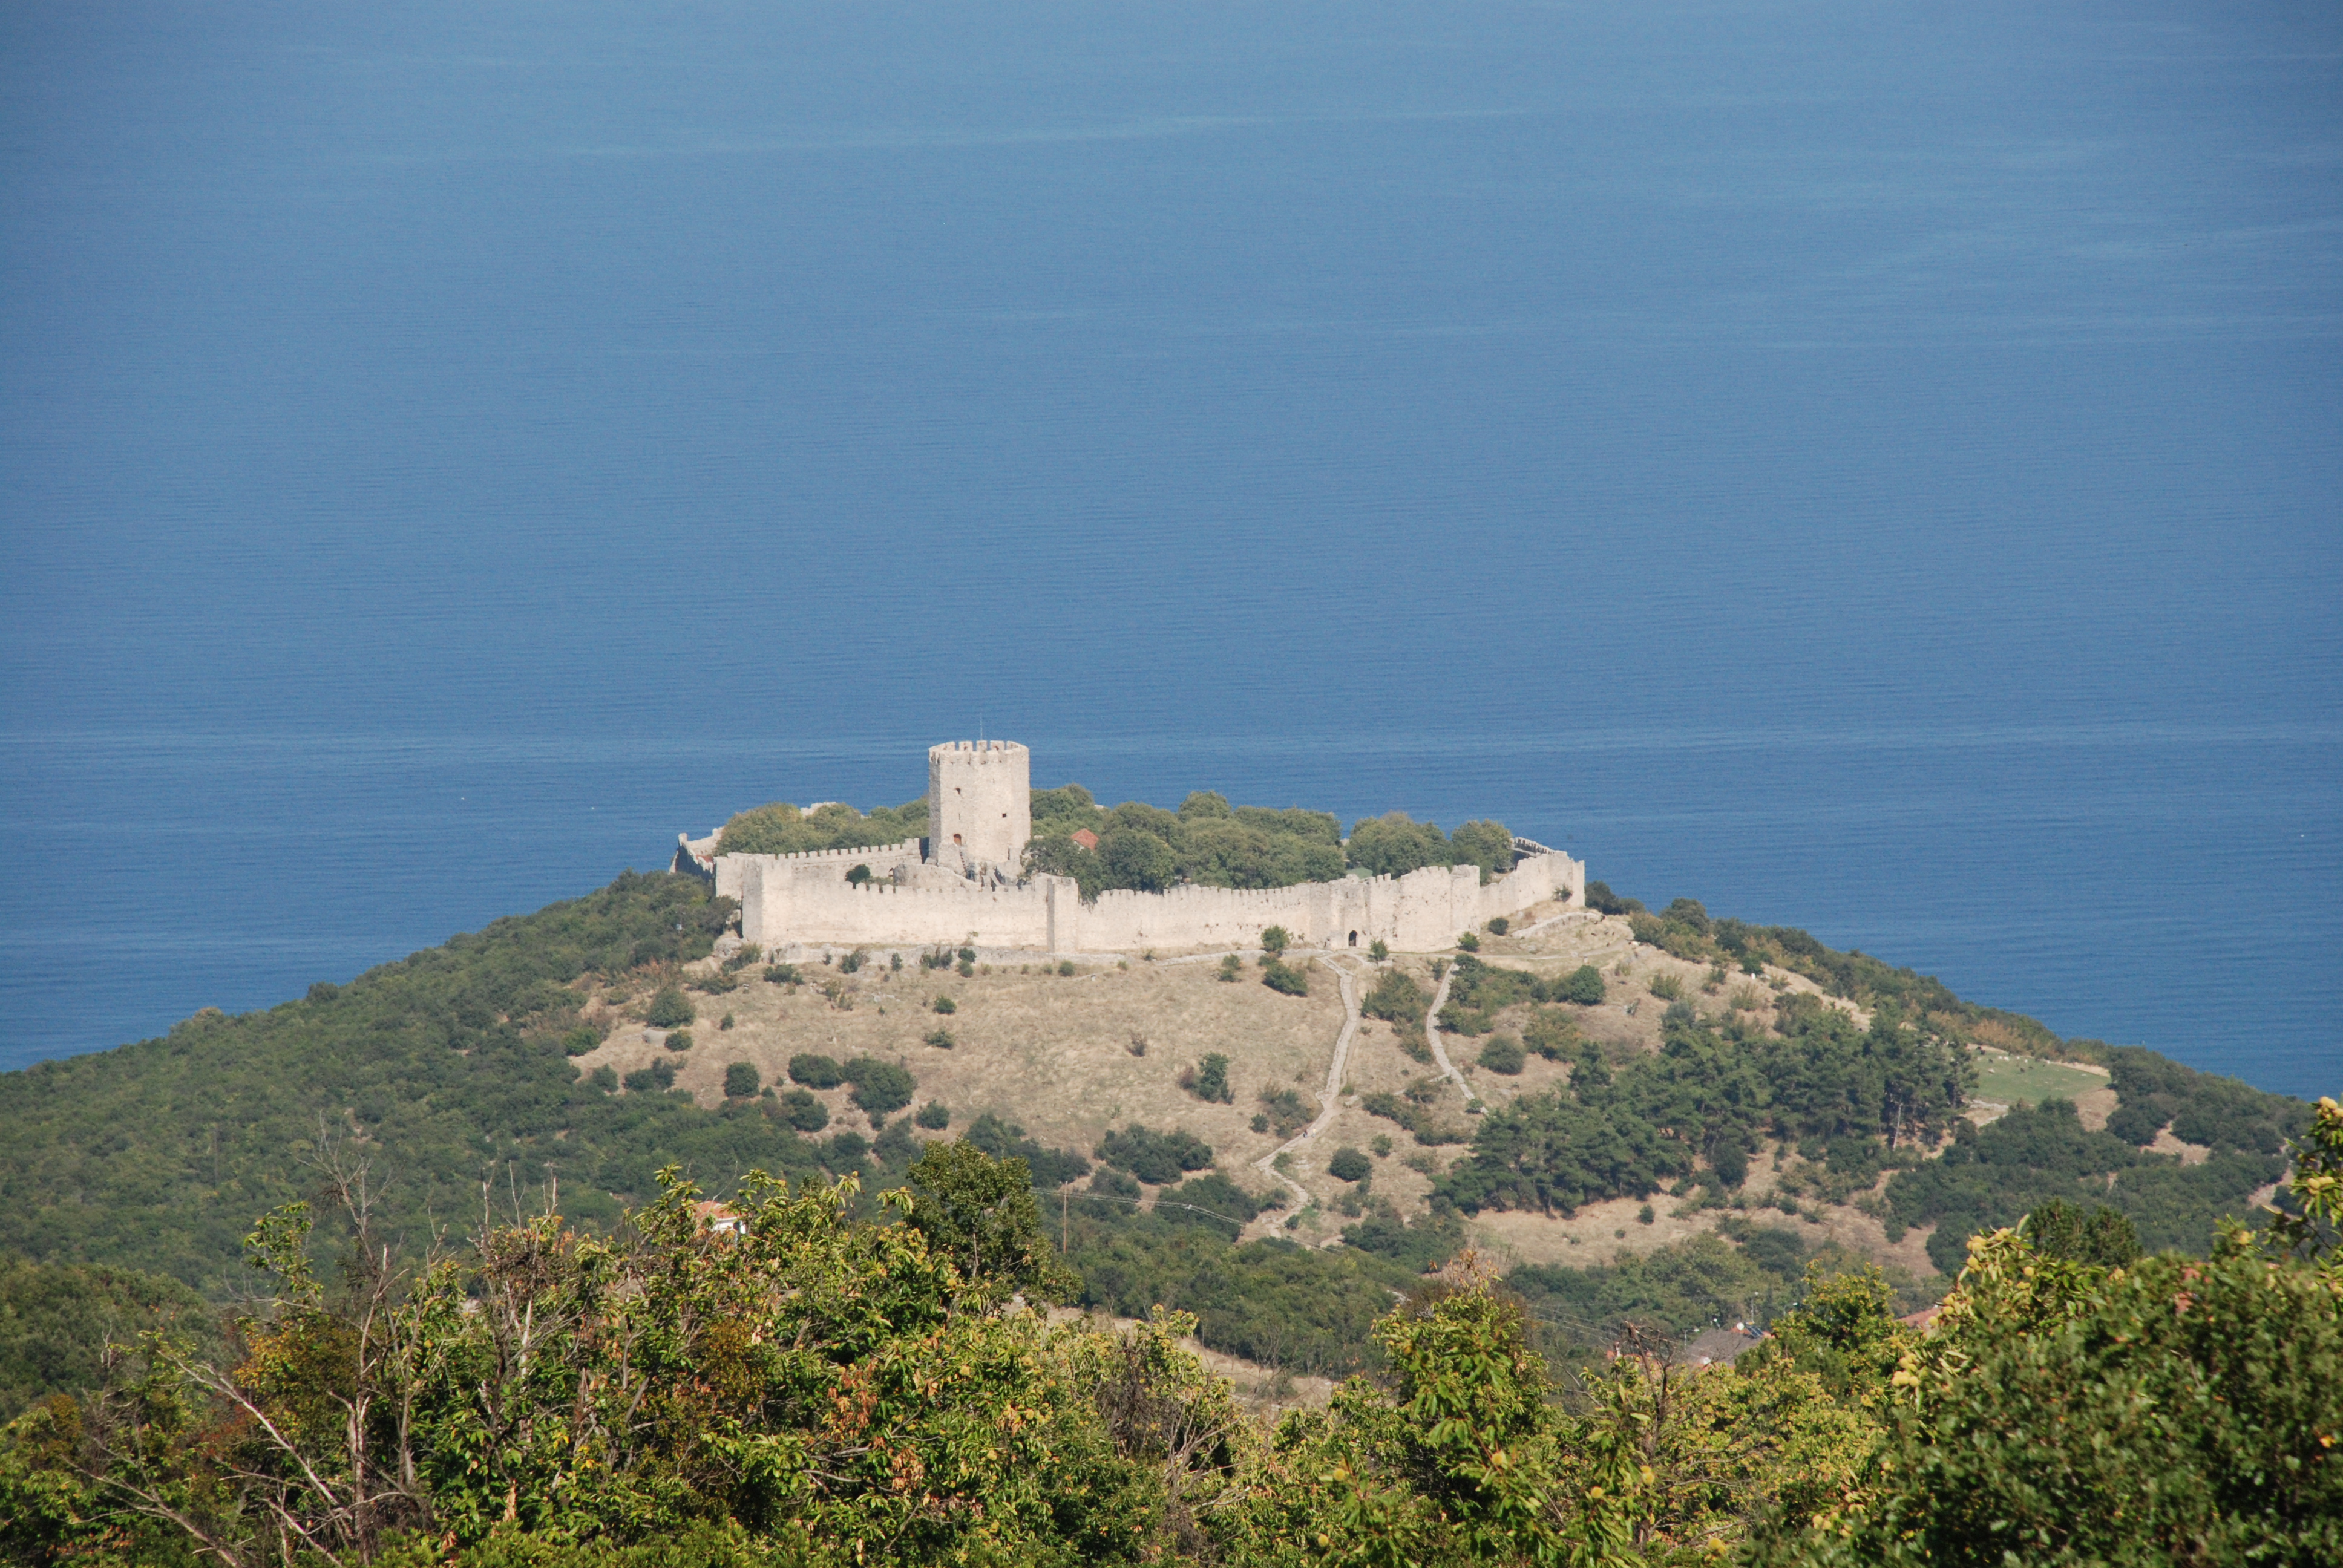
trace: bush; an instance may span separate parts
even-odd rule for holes
[[[1233,1103],[1233,1093],[1227,1081],[1228,1057],[1220,1053],[1209,1053],[1203,1058],[1200,1069],[1182,1073],[1182,1087],[1205,1102]]]
[[[1099,1160],[1127,1171],[1148,1185],[1161,1185],[1178,1181],[1184,1171],[1205,1169],[1212,1163],[1212,1149],[1182,1130],[1161,1134],[1135,1122],[1120,1132],[1109,1130],[1095,1151]]]
[[[955,1000],[947,995],[938,995],[931,1004],[933,1012],[941,1015],[950,1015],[956,1012],[957,1005]]]
[[[695,1042],[692,1035],[689,1030],[679,1029],[673,1030],[665,1038],[664,1044],[668,1050],[679,1053],[689,1050]]]
[[[662,1059],[648,1068],[628,1072],[622,1081],[626,1089],[631,1092],[664,1091],[671,1088],[675,1078],[675,1065]]]
[[[867,950],[858,947],[840,959],[837,966],[841,973],[850,975],[858,972],[866,964],[868,958]]]
[[[563,1038],[563,1046],[567,1054],[573,1057],[586,1054],[598,1048],[606,1036],[604,1031],[589,1025],[582,1025],[568,1031]]]
[[[1649,1203],[1644,1203],[1638,1209],[1637,1219],[1640,1224],[1650,1225],[1655,1222],[1655,1211],[1654,1206]]]
[[[773,963],[766,966],[762,972],[762,977],[768,983],[793,985],[802,983],[802,976],[799,966],[793,963]]]
[[[1498,1035],[1493,1037],[1482,1046],[1478,1054],[1479,1065],[1495,1073],[1509,1076],[1518,1075],[1523,1070],[1525,1053],[1520,1042],[1508,1036]]]
[[[1218,978],[1221,981],[1233,983],[1241,978],[1242,965],[1236,954],[1223,955],[1219,968]]]
[[[1292,939],[1290,934],[1282,925],[1271,925],[1262,931],[1260,945],[1264,951],[1273,956],[1282,956],[1291,944]]]
[[[930,1101],[920,1110],[915,1118],[916,1124],[924,1130],[940,1131],[948,1127],[950,1120],[950,1111],[940,1101]]]
[[[1485,923],[1485,929],[1488,933],[1494,936],[1504,936],[1510,931],[1510,923],[1507,918],[1500,916],[1493,918]]]
[[[1607,994],[1605,983],[1599,970],[1591,964],[1581,966],[1562,980],[1555,1000],[1584,1006],[1597,1005],[1604,1001]]]
[[[826,1090],[834,1088],[845,1081],[842,1068],[836,1060],[826,1055],[807,1053],[792,1056],[789,1064],[789,1076],[795,1082],[809,1089]]]
[[[613,1068],[607,1063],[596,1068],[585,1080],[589,1086],[606,1094],[613,1092],[619,1088],[619,1078]]]
[[[761,1088],[761,1074],[756,1066],[747,1061],[734,1061],[726,1067],[723,1081],[723,1092],[727,1099],[748,1099],[755,1097]]]
[[[924,1043],[936,1049],[951,1050],[956,1044],[956,1040],[949,1029],[939,1026],[922,1036]]]
[[[1061,960],[1057,967],[1057,973],[1062,977],[1072,977],[1076,972],[1076,965],[1070,960]]]
[[[1273,959],[1263,971],[1263,983],[1272,990],[1286,995],[1305,996],[1309,994],[1308,980],[1304,971]]]
[[[853,1086],[850,1097],[855,1105],[871,1116],[875,1126],[881,1118],[910,1103],[917,1086],[913,1075],[904,1067],[863,1054],[850,1060],[841,1067],[841,1077]]]
[[[1262,1116],[1256,1119],[1255,1131],[1274,1131],[1281,1139],[1289,1138],[1312,1121],[1313,1113],[1303,1102],[1297,1091],[1290,1088],[1272,1089],[1265,1087],[1259,1091],[1259,1101],[1264,1109]]]
[[[654,1028],[673,1028],[691,1023],[696,1018],[696,1009],[679,989],[670,985],[660,988],[646,1010],[645,1020]]]
[[[1136,1200],[1142,1196],[1143,1190],[1140,1182],[1130,1175],[1111,1166],[1102,1165],[1092,1174],[1089,1188],[1092,1192],[1104,1196],[1131,1200]]]
[[[1464,952],[1476,953],[1481,946],[1477,934],[1468,930],[1460,934],[1455,945]]]
[[[1372,962],[1382,963],[1388,960],[1390,951],[1387,942],[1381,939],[1375,939],[1370,944],[1368,954]]]
[[[1355,1183],[1371,1175],[1373,1164],[1368,1156],[1355,1147],[1342,1146],[1328,1161],[1327,1170],[1329,1174],[1342,1181]]]
[[[1672,1002],[1683,999],[1684,989],[1681,978],[1672,973],[1661,973],[1651,977],[1648,989],[1654,997]]]
[[[728,1012],[720,1019],[719,1026],[719,1031],[728,1031],[735,1028],[736,1024],[735,1016]]]
[[[773,1112],[799,1132],[809,1133],[820,1131],[829,1124],[830,1116],[826,1106],[812,1094],[802,1089],[793,1089],[777,1098]]]

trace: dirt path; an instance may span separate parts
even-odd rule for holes
[[[1443,970],[1438,986],[1428,1009],[1425,1026],[1427,1040],[1443,1074],[1458,1087],[1469,1107],[1478,1099],[1473,1089],[1446,1054],[1438,1025],[1438,1016],[1448,996],[1454,970],[1453,964]]]
[[[1322,1109],[1316,1117],[1301,1133],[1254,1162],[1256,1169],[1290,1190],[1303,1207],[1315,1201],[1308,1190],[1275,1166],[1277,1159],[1309,1146],[1331,1125],[1340,1110],[1350,1051],[1362,1021],[1353,970],[1337,962],[1335,950],[1295,950],[1295,956],[1321,958],[1336,978],[1345,1014],[1322,1093]],[[1246,1229],[1265,1235],[1282,1222],[1282,1211],[1271,1211]]]

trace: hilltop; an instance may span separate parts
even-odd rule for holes
[[[655,1195],[657,1169],[671,1162],[720,1195],[752,1168],[806,1181],[853,1173],[867,1196],[896,1183],[927,1141],[959,1137],[1028,1162],[1098,1309],[1139,1315],[1158,1301],[1198,1311],[1207,1344],[1300,1372],[1356,1366],[1368,1323],[1416,1273],[1473,1243],[1587,1336],[1628,1312],[1679,1332],[1773,1311],[1813,1254],[1885,1262],[1911,1306],[1939,1293],[1966,1238],[2056,1197],[2112,1204],[2149,1244],[2201,1250],[2218,1215],[2249,1215],[2281,1173],[2280,1141],[2303,1124],[2302,1103],[1964,1001],[1933,980],[1789,930],[1713,918],[1688,900],[1654,913],[1594,883],[1585,905],[1546,904],[1438,951],[1384,954],[1333,949],[1053,957],[1001,950],[834,950],[777,964],[733,934],[733,909],[690,875],[624,876],[608,887],[236,1019],[206,1010],[159,1039],[0,1077],[0,1248],[30,1261],[147,1270],[219,1296],[256,1215],[317,1189],[321,1161],[362,1156],[382,1183],[381,1217],[411,1244],[555,1198],[572,1221],[600,1228]]]

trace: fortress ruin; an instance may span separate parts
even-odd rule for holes
[[[1024,872],[1021,862],[1031,834],[1030,751],[1018,743],[957,741],[929,751],[929,835],[894,844],[785,855],[718,853],[717,834],[697,841],[680,834],[674,869],[712,878],[716,893],[739,901],[742,937],[777,953],[794,949],[863,946],[912,948],[961,945],[1060,954],[1248,947],[1271,925],[1282,926],[1305,946],[1363,948],[1379,939],[1399,950],[1434,950],[1497,917],[1513,918],[1544,901],[1584,905],[1585,867],[1567,855],[1517,838],[1513,867],[1483,884],[1478,866],[1430,867],[1395,877],[1353,873],[1333,880],[1257,890],[1185,884],[1157,893],[1109,890],[1085,903],[1072,878]],[[869,879],[848,879],[857,867],[867,868]]]

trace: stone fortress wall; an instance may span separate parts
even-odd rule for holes
[[[1520,856],[1512,870],[1483,886],[1475,866],[1427,868],[1398,877],[1359,877],[1260,890],[1185,886],[1157,894],[1110,890],[1084,905],[1071,879],[1043,875],[1021,880],[1017,866],[1030,835],[1030,755],[1021,745],[960,743],[930,751],[930,817],[931,839],[887,846],[786,856],[724,855],[713,857],[715,891],[740,900],[743,939],[776,950],[794,947],[977,945],[1056,953],[1246,947],[1269,925],[1282,925],[1302,945],[1363,948],[1378,939],[1403,951],[1451,946],[1459,933],[1553,899],[1584,906],[1585,866],[1564,854],[1517,839]],[[872,879],[858,884],[845,880],[855,865],[868,866]]]

